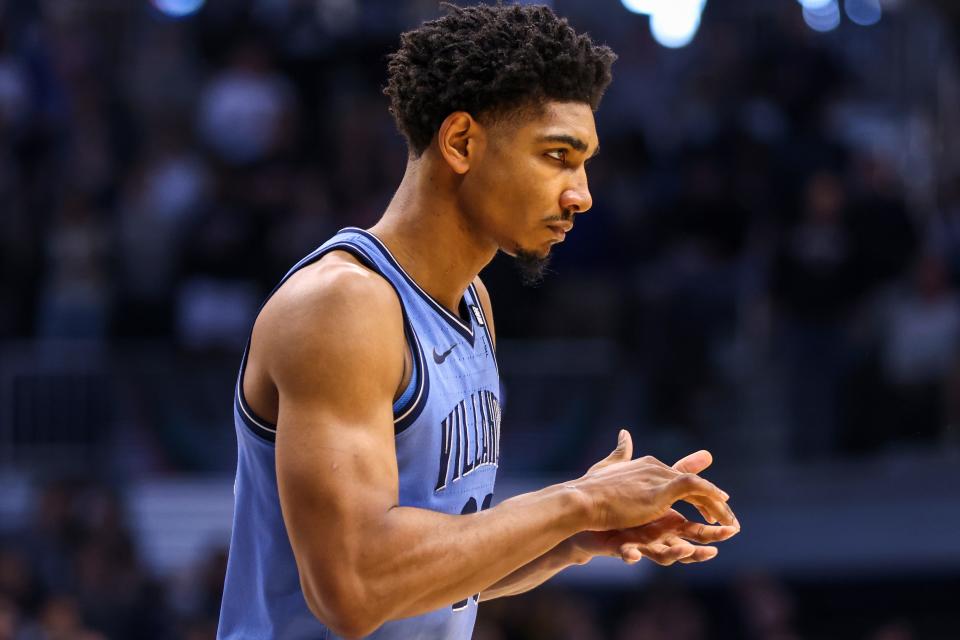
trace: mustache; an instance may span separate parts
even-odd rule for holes
[[[565,209],[558,215],[551,216],[544,219],[545,222],[573,222],[575,216],[577,212],[571,209]]]

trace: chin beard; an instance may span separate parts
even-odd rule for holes
[[[521,277],[521,281],[524,286],[533,287],[542,283],[545,275],[549,273],[550,253],[542,256],[532,252],[523,250],[517,250],[514,256],[514,260]]]

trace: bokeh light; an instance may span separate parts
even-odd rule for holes
[[[870,26],[879,22],[882,16],[882,8],[879,0],[845,0],[844,7],[847,15],[850,20],[856,24],[863,26]]]
[[[622,4],[627,10],[637,14],[652,15],[659,5],[663,4],[661,0],[621,0]]]
[[[185,17],[193,14],[200,10],[205,3],[205,0],[150,0],[154,7],[162,13],[170,17],[179,18]]]
[[[677,48],[685,46],[693,40],[699,27],[706,0],[621,0],[624,7],[631,12],[650,16],[650,28],[653,38],[661,45],[670,48]]]
[[[798,0],[799,4],[801,4],[804,9],[815,10],[823,9],[827,7],[832,4],[836,4],[836,0]]]
[[[650,18],[650,29],[655,40],[664,47],[677,48],[685,46],[692,41],[699,27],[701,18],[701,8],[698,0],[688,0],[683,2],[674,2],[669,10],[656,11]]]
[[[821,0],[808,0],[804,3],[803,10],[803,18],[806,24],[812,29],[819,32],[828,32],[838,27],[841,20],[840,10],[837,0],[829,0],[825,3],[821,4]],[[813,6],[819,4],[821,6]]]

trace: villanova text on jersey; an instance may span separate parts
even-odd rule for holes
[[[427,294],[409,277],[380,240],[366,231],[348,227],[296,264],[278,285],[274,292],[295,272],[334,250],[345,251],[387,280],[394,287],[403,309],[406,339],[415,360],[410,382],[393,407],[400,504],[454,514],[467,514],[490,507],[499,459],[500,423],[500,383],[491,336],[475,287],[471,284],[460,303],[461,314],[453,314]],[[310,613],[301,590],[298,572],[281,513],[277,487],[274,444],[277,427],[254,414],[243,397],[243,377],[248,353],[244,351],[234,398],[234,419],[238,445],[234,519],[218,634],[220,639],[336,640],[337,636]],[[378,640],[465,640],[471,637],[477,613],[477,595],[419,616],[387,622],[368,637]]]
[[[461,400],[442,422],[442,445],[438,476],[435,491],[439,491],[474,471],[488,465],[496,467],[498,463],[499,443],[500,408],[496,395],[485,390],[471,395],[469,399]]]

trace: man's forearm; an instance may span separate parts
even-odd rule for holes
[[[484,601],[501,597],[517,595],[533,589],[542,584],[567,567],[574,565],[586,564],[591,558],[589,554],[576,551],[570,538],[562,542],[541,556],[521,567],[481,592],[480,599]]]
[[[543,555],[588,525],[589,513],[582,495],[575,489],[560,484],[538,491],[511,498],[491,509],[463,516],[446,514],[410,507],[396,507],[363,528],[375,533],[363,540],[347,537],[357,542],[341,549],[327,549],[315,556],[319,562],[315,567],[301,566],[301,579],[307,582],[305,592],[320,613],[328,603],[344,600],[362,604],[363,611],[351,627],[361,630],[387,620],[417,615],[471,597]],[[335,590],[323,589],[325,584]]]
[[[412,550],[406,560],[413,571],[402,571],[398,565],[396,574],[417,583],[399,592],[423,595],[410,601],[397,617],[416,615],[476,594],[542,556],[579,530],[581,515],[572,504],[579,502],[579,497],[571,494],[574,490],[561,486],[553,486],[540,491],[515,497],[505,501],[493,509],[476,514],[478,520],[487,519],[486,523],[472,523],[458,535],[454,527],[444,541],[437,539],[439,549],[422,538],[423,548]],[[466,517],[454,516],[456,525],[466,525]]]

